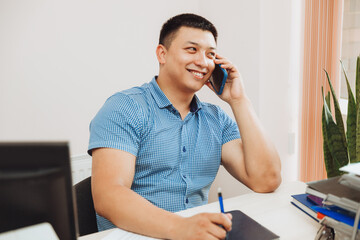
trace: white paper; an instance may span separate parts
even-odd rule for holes
[[[340,168],[339,170],[346,172],[352,173],[358,175],[360,175],[360,163],[351,163],[353,164],[349,164]]]
[[[103,238],[101,239],[104,240],[125,240],[123,239],[130,240],[159,240],[159,239],[148,237],[141,235],[125,231],[121,229],[116,229]]]
[[[38,224],[22,228],[6,232],[0,234],[0,240],[59,240],[59,239],[50,223],[41,223],[39,224]]]

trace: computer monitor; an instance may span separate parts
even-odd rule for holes
[[[0,233],[44,222],[50,223],[61,240],[76,240],[76,220],[75,222],[70,164],[69,149],[68,144],[63,142],[49,143],[0,143]]]

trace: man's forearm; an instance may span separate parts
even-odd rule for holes
[[[113,186],[103,190],[100,198],[96,199],[95,204],[98,214],[106,218],[119,228],[129,231],[149,236],[170,239],[174,239],[175,229],[178,222],[182,217],[170,212],[166,211],[155,206],[141,196],[124,186]]]
[[[103,199],[97,199],[96,208],[99,214],[108,219],[121,229],[153,237],[165,239],[181,240],[194,239],[198,240],[207,239],[224,239],[226,232],[231,230],[231,215],[219,213],[202,213],[189,217],[185,218],[156,207],[136,193],[125,187],[118,186],[113,189],[109,188],[106,190],[110,193],[100,197]]]
[[[257,183],[254,190],[262,191],[272,191],[280,184],[281,180],[280,172],[281,166],[280,160],[277,152],[274,146],[264,132],[254,110],[250,101],[246,96],[240,100],[230,103],[233,112],[241,135],[243,146],[244,158],[246,171],[250,180]]]

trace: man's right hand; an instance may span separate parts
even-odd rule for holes
[[[190,217],[182,218],[180,222],[176,227],[174,240],[214,240],[225,239],[227,232],[231,230],[232,224],[232,214],[212,213],[201,213]]]

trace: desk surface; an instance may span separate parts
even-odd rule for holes
[[[305,192],[306,184],[302,182],[290,182],[282,184],[275,192],[266,194],[254,193],[250,193],[227,199],[224,195],[224,203],[225,211],[240,210],[276,234],[279,235],[281,240],[293,240],[314,239],[320,226],[317,222],[295,207],[291,203],[292,198],[291,195],[303,193]],[[202,212],[219,212],[219,206],[217,202],[179,212],[178,214],[182,216],[190,216]],[[100,240],[112,231],[113,229],[81,237],[78,240]]]

